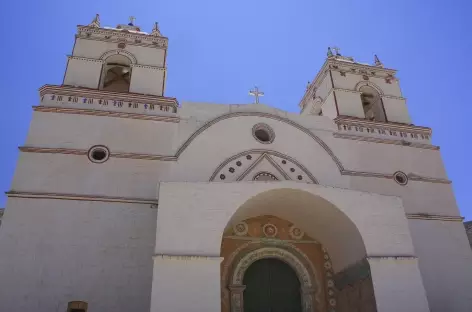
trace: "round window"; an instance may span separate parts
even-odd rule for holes
[[[401,185],[406,185],[408,182],[408,178],[406,174],[400,171],[394,173],[393,177],[396,182]]]
[[[266,144],[272,143],[274,141],[275,135],[275,134],[271,127],[266,124],[262,123],[254,125],[254,126],[252,130],[253,135],[255,139],[261,143]]]
[[[102,163],[108,160],[109,156],[109,150],[104,146],[94,146],[89,150],[88,155],[89,159],[93,162],[98,163]]]

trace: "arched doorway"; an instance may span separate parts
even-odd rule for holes
[[[246,287],[244,293],[244,312],[302,312],[300,288],[300,283],[294,270],[287,263],[275,258],[267,258],[256,261],[249,266],[244,275],[243,283]]]

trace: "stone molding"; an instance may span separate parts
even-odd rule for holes
[[[381,173],[367,172],[357,171],[345,170],[340,173],[343,175],[353,176],[370,177],[383,178],[390,179],[394,180],[394,174]],[[412,173],[408,173],[407,176],[409,181],[415,181],[435,183],[446,184],[450,184],[453,183],[449,180],[445,179],[422,176]]]
[[[431,128],[427,127],[420,126],[416,126],[411,124],[407,124],[390,122],[383,122],[367,120],[362,118],[341,115],[332,120],[338,125],[355,126],[370,128],[384,128],[385,130],[400,131],[411,132],[431,136],[432,132]]]
[[[385,139],[374,137],[370,137],[360,136],[348,134],[333,133],[333,136],[336,138],[353,140],[357,141],[361,141],[379,143],[388,144],[399,145],[407,147],[411,147],[425,149],[436,150],[441,149],[437,146],[432,145],[428,144],[416,143],[403,140],[399,140]]]
[[[240,240],[251,241],[255,242],[255,241],[259,242],[261,241],[277,243],[278,242],[283,242],[301,244],[314,244],[319,245],[320,243],[315,240],[303,240],[291,239],[293,240],[286,239],[282,240],[277,238],[263,238],[259,237],[241,236],[236,236],[228,235],[223,237],[224,238],[229,239]]]
[[[133,68],[141,68],[157,70],[161,71],[165,71],[168,70],[164,67],[149,65],[133,64],[131,64],[130,67]]]
[[[53,95],[72,96],[84,98],[95,98],[105,100],[117,100],[125,102],[134,102],[170,106],[177,108],[179,104],[176,98],[173,98],[155,95],[146,95],[137,93],[125,92],[117,92],[94,89],[90,89],[81,87],[76,87],[65,85],[44,85],[39,90],[41,96],[48,94]]]
[[[102,54],[99,58],[103,62],[105,63],[107,58],[114,55],[123,55],[127,57],[131,62],[131,65],[136,65],[138,62],[136,57],[132,53],[122,49],[115,49],[113,50],[109,50]]]
[[[126,112],[121,112],[100,110],[86,109],[69,108],[65,108],[50,106],[33,106],[34,111],[42,112],[59,113],[70,114],[83,115],[94,116],[107,117],[124,118],[156,121],[169,122],[180,123],[180,117],[167,116],[151,115],[130,113]]]
[[[128,41],[132,42],[138,40],[145,41],[153,44],[157,47],[163,48],[167,48],[168,42],[168,38],[164,37],[151,35],[152,34],[142,33],[126,32],[122,30],[115,29],[101,28],[79,25],[77,28],[78,32],[77,36],[86,39],[90,39],[92,35],[97,35],[101,37],[109,36],[110,38],[114,37],[120,39],[131,39]],[[101,38],[97,38],[94,40],[103,39]]]
[[[72,55],[67,55],[67,57],[70,61],[70,59],[77,60],[81,60],[89,62],[94,62],[103,64],[103,60],[90,58],[74,56]]]
[[[465,217],[457,216],[453,216],[439,215],[423,213],[407,213],[406,215],[407,219],[411,219],[430,220],[451,221],[456,222],[463,222],[464,218]]]
[[[75,149],[61,148],[49,148],[33,147],[23,146],[18,149],[23,152],[36,153],[57,154],[80,155],[87,155],[88,150]],[[133,159],[150,160],[173,161],[178,160],[174,156],[170,156],[150,154],[127,153],[117,152],[110,152],[110,157],[115,158]]]
[[[20,198],[47,199],[69,200],[80,201],[86,201],[109,202],[127,203],[140,204],[146,204],[157,205],[158,203],[157,199],[136,198],[128,197],[119,197],[98,195],[76,194],[57,193],[37,192],[17,191],[13,191],[6,192],[7,197]]]
[[[159,259],[168,260],[188,261],[191,260],[216,261],[220,262],[224,260],[224,258],[219,256],[214,256],[194,255],[182,255],[162,254],[157,254],[153,255],[153,260],[161,260]]]

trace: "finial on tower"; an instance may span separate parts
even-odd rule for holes
[[[158,36],[162,36],[159,29],[158,22],[155,22],[154,26],[152,30],[151,35]]]
[[[383,64],[379,59],[377,55],[374,55],[375,66],[379,67],[383,67]]]
[[[99,14],[96,14],[96,15],[92,21],[88,26],[95,27],[100,27],[100,21]]]
[[[331,48],[332,47],[328,47],[327,57],[328,55],[328,57],[332,57],[333,55]]]

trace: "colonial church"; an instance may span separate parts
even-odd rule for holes
[[[387,68],[376,56],[372,65],[341,55],[338,49],[328,49],[327,59],[301,97],[299,114],[282,111],[260,103],[263,90],[251,89],[255,104],[216,104],[179,102],[177,98],[165,96],[168,40],[155,24],[151,32],[145,32],[133,22],[103,28],[98,16],[87,26],[78,26],[72,53],[68,58],[63,84],[41,86],[28,136],[21,150],[0,229],[0,312],[126,312],[395,312],[464,312],[472,310],[472,253],[451,186],[444,169],[439,148],[431,143],[432,129],[412,122],[394,69]]]

